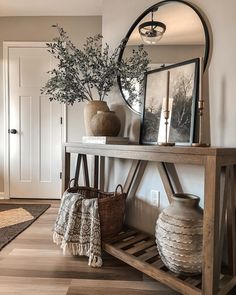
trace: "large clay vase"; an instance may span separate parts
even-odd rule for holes
[[[91,129],[93,133],[94,136],[117,136],[119,133],[121,127],[121,123],[119,119],[116,115],[114,111],[98,111],[96,115],[92,118],[91,123]]]
[[[194,195],[188,194],[174,194],[172,197],[172,201],[169,207],[165,208],[159,216],[156,225],[156,242],[159,253],[164,264],[172,271],[179,274],[188,275],[196,275],[201,273],[202,259],[203,220],[203,211],[199,206],[199,202],[200,198]]]
[[[109,111],[109,109],[106,102],[105,101],[93,100],[95,101],[91,101],[87,102],[84,108],[84,121],[85,125],[86,135],[89,136],[93,135],[91,128],[91,121],[94,115],[97,114],[98,111]]]

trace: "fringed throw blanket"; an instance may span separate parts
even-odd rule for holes
[[[89,257],[88,265],[94,267],[102,267],[101,250],[101,245],[100,222],[98,210],[98,203],[97,199],[85,199],[80,193],[70,193],[66,191],[63,195],[60,207],[54,229],[53,236],[53,240],[57,245],[61,245],[64,255],[67,249],[72,255],[84,255]]]

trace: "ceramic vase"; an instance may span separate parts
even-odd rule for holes
[[[91,121],[94,115],[96,115],[98,111],[109,111],[109,108],[106,102],[105,101],[93,100],[95,101],[91,101],[87,102],[84,108],[84,119],[86,135],[88,136],[92,136],[93,134],[92,130],[91,129]]]
[[[172,271],[179,274],[188,275],[196,275],[201,273],[202,261],[202,250],[203,228],[203,211],[199,205],[200,198],[194,195],[188,194],[174,194],[172,197],[172,201],[169,207],[165,208],[159,216],[156,225],[156,242],[159,253],[164,264]]]
[[[91,123],[91,129],[93,133],[94,136],[117,136],[119,133],[121,127],[121,123],[119,119],[113,111],[98,111],[96,115],[92,118]]]

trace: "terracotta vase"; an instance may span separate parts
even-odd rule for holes
[[[96,115],[92,118],[91,125],[91,129],[93,133],[93,135],[98,136],[117,136],[119,133],[121,127],[121,123],[119,119],[116,115],[114,111],[98,111]]]
[[[105,101],[93,100],[95,101],[91,101],[87,102],[84,108],[84,121],[85,125],[86,135],[89,136],[93,135],[91,128],[91,121],[94,115],[96,115],[98,111],[109,111],[109,108],[106,102]]]
[[[156,242],[159,253],[164,264],[172,271],[179,274],[190,275],[196,275],[201,273],[202,259],[203,220],[203,211],[199,206],[199,202],[200,198],[194,195],[188,194],[174,194],[172,197],[172,201],[169,207],[165,208],[159,216],[156,225]]]

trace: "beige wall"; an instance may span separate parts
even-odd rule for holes
[[[210,113],[211,141],[213,146],[236,146],[236,138],[235,134],[236,116],[235,100],[236,86],[236,50],[235,31],[236,21],[235,16],[236,4],[235,0],[222,1],[218,0],[192,0],[191,2],[199,7],[207,17],[211,25],[213,36],[213,52],[209,72],[209,83],[204,91],[209,92],[210,102]],[[150,6],[158,2],[157,0],[132,0],[126,1],[104,0],[103,7],[103,35],[106,41],[115,47],[125,35],[132,24],[141,13]],[[146,172],[135,197],[129,204],[128,222],[142,229],[150,232],[154,232],[156,217],[158,213],[158,209],[154,208],[151,203],[151,189],[158,189],[161,193],[161,207],[166,206],[166,198],[156,167],[152,164]],[[180,174],[181,181],[185,192],[195,193],[201,197],[201,202],[203,203],[204,194],[203,187],[203,170],[201,167],[179,166],[177,168]],[[141,117],[131,113],[129,109],[123,104],[123,111],[125,115],[126,126],[125,131],[133,138],[138,138],[138,128],[135,129],[131,126],[137,126]],[[114,179],[111,176],[111,181],[118,182],[123,178],[127,167],[122,163],[117,163],[117,167]],[[114,91],[112,95],[110,95],[112,103],[118,103],[122,100],[118,91]]]
[[[51,41],[56,34],[56,29],[51,27],[52,25],[57,23],[63,27],[70,36],[72,40],[77,46],[81,46],[85,41],[88,36],[92,36],[101,32],[102,28],[102,20],[100,16],[91,16],[86,17],[0,17],[0,85],[3,85],[3,77],[2,66],[3,52],[2,41]],[[75,141],[80,139],[83,133],[84,128],[83,123],[83,104],[77,105],[72,108],[70,107],[68,111],[68,140]],[[4,161],[3,154],[3,87],[0,87],[0,139],[1,137],[0,146],[0,192],[3,191],[3,184],[4,180],[3,171],[3,165]]]

